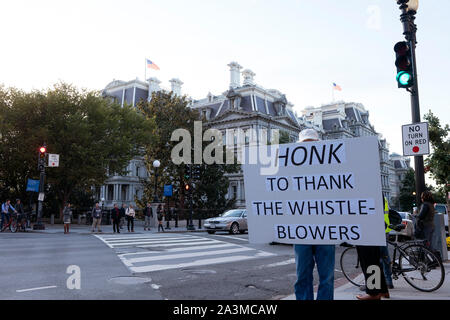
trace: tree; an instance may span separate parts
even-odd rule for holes
[[[440,124],[439,118],[434,115],[431,110],[423,117],[429,122],[429,137],[432,148],[432,153],[427,158],[425,164],[433,179],[435,180],[437,185],[443,187],[446,193],[450,191],[450,139],[449,135],[450,131],[450,127],[447,123],[444,127]]]
[[[122,106],[102,97],[99,92],[78,89],[71,85],[60,83],[50,90],[26,92],[13,88],[8,89],[0,88],[0,119],[1,123],[0,170],[0,180],[9,195],[25,195],[26,178],[38,177],[37,164],[37,150],[42,143],[46,142],[48,153],[60,154],[60,167],[46,169],[46,181],[51,187],[54,193],[62,216],[62,208],[71,197],[79,198],[73,193],[103,184],[109,173],[124,173],[124,169],[131,159],[141,154],[145,146],[152,141],[152,132],[155,126],[153,121],[145,117],[130,106]]]
[[[194,122],[200,120],[200,114],[189,107],[186,97],[181,97],[169,92],[161,91],[153,94],[150,102],[143,101],[137,106],[147,118],[154,119],[156,124],[155,139],[152,144],[148,146],[145,157],[146,167],[149,173],[149,178],[142,181],[144,185],[144,198],[137,203],[142,207],[144,202],[152,201],[154,195],[155,171],[152,164],[155,159],[161,161],[161,167],[158,171],[158,199],[162,200],[161,193],[164,184],[172,184],[174,188],[173,198],[183,211],[185,206],[186,192],[183,186],[188,182],[185,177],[187,173],[185,164],[175,164],[172,160],[171,155],[173,148],[180,142],[171,140],[172,133],[178,129],[185,129],[193,140],[194,136]],[[217,208],[226,209],[234,203],[225,199],[229,183],[226,173],[235,172],[239,170],[237,165],[214,164],[210,165],[201,164],[201,180],[196,182],[194,194],[194,205],[196,209],[208,209]],[[203,138],[203,133],[206,128],[202,127],[201,132]],[[202,152],[205,145],[202,140]],[[190,146],[194,145],[192,140]]]

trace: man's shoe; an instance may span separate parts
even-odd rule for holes
[[[367,294],[365,295],[358,295],[355,297],[359,300],[381,300],[381,298],[382,294],[372,295]]]
[[[380,294],[382,298],[386,298],[389,299],[390,297],[390,296],[389,292],[385,292],[387,293],[382,293]]]

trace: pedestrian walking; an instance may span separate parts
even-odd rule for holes
[[[313,275],[314,265],[316,265],[319,276],[319,285],[317,295],[317,300],[334,300],[334,277],[335,255],[335,245],[308,245],[294,244],[297,278],[294,286],[295,295],[297,300],[314,300],[313,281]],[[320,141],[317,131],[310,129],[304,129],[299,136],[299,142]]]
[[[164,231],[165,233],[162,221],[163,219],[163,208],[161,204],[159,204],[157,208],[157,212],[158,226],[158,231],[159,233],[162,228],[163,233]]]
[[[134,224],[135,210],[134,210],[132,205],[130,204],[128,208],[127,208],[125,213],[127,218],[127,224],[128,232],[130,232],[130,224],[131,226],[131,232],[134,232]]]
[[[416,219],[415,238],[417,239],[426,240],[426,245],[431,249],[432,238],[434,231],[434,217],[435,213],[434,202],[435,204],[431,191],[424,191],[421,195],[421,199],[423,203],[421,207],[420,211]]]
[[[124,223],[125,217],[126,219],[126,213],[125,215],[126,210],[125,205],[126,204],[122,203],[122,207],[120,209],[120,221],[119,225],[120,229],[123,229]]]
[[[96,227],[98,231],[98,232],[102,232],[101,229],[102,214],[102,210],[98,203],[97,202],[94,209],[93,207],[92,213],[93,221],[92,228],[92,232],[95,232]]]
[[[150,227],[151,221],[153,217],[153,213],[150,202],[149,204],[148,202],[147,205],[144,209],[143,212],[145,221],[144,224],[144,231],[148,230],[149,231],[150,231]]]
[[[116,233],[120,233],[120,226],[121,214],[117,204],[114,204],[113,210],[112,208],[111,211],[111,216],[113,224],[113,232]]]
[[[70,202],[67,202],[64,208],[63,209],[63,214],[64,230],[64,234],[68,234],[69,232],[69,227],[71,222],[72,216],[73,216]]]

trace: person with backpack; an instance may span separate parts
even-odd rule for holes
[[[153,213],[150,202],[149,204],[148,202],[147,205],[144,209],[143,212],[145,221],[144,226],[144,231],[148,230],[149,232],[150,230],[151,219],[153,218]]]
[[[130,224],[131,226],[131,232],[134,232],[134,226],[135,210],[134,210],[132,205],[130,204],[128,208],[127,208],[125,213],[127,218],[127,224],[128,232],[130,232]]]
[[[92,232],[95,232],[96,227],[98,231],[98,232],[102,233],[101,228],[102,214],[102,210],[98,203],[97,202],[94,209],[93,207],[92,214],[93,221],[92,228]]]
[[[8,198],[5,203],[2,205],[1,210],[1,215],[0,230],[3,230],[3,226],[6,219],[6,224],[8,224],[10,222],[12,213],[17,212],[15,208],[10,204],[10,200]]]
[[[158,231],[159,233],[162,228],[163,233],[164,231],[165,233],[162,221],[163,219],[163,209],[161,204],[159,204],[157,208],[157,212],[158,226]]]
[[[124,221],[126,217],[125,211],[126,212],[125,204],[123,203],[122,202],[122,207],[119,209],[120,213],[120,219],[119,228],[122,229],[123,229]]]

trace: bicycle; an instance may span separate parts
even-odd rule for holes
[[[17,232],[17,219],[15,215],[16,214],[10,214],[9,216],[9,220],[8,218],[5,225],[4,223],[2,230],[1,228],[0,232],[4,232],[5,230],[9,228],[10,231],[14,233]]]
[[[445,270],[441,260],[429,249],[425,245],[426,240],[412,240],[400,245],[395,242],[387,241],[388,245],[394,247],[392,259],[392,278],[397,281],[401,275],[409,285],[418,290],[424,292],[431,292],[440,288],[444,282],[445,276]],[[349,245],[342,253],[340,259],[340,267],[346,279],[354,285],[360,287],[365,285],[364,277],[360,282],[356,276],[362,273],[359,260],[355,246]],[[393,226],[391,224],[390,228],[399,231],[404,227],[403,225]]]

